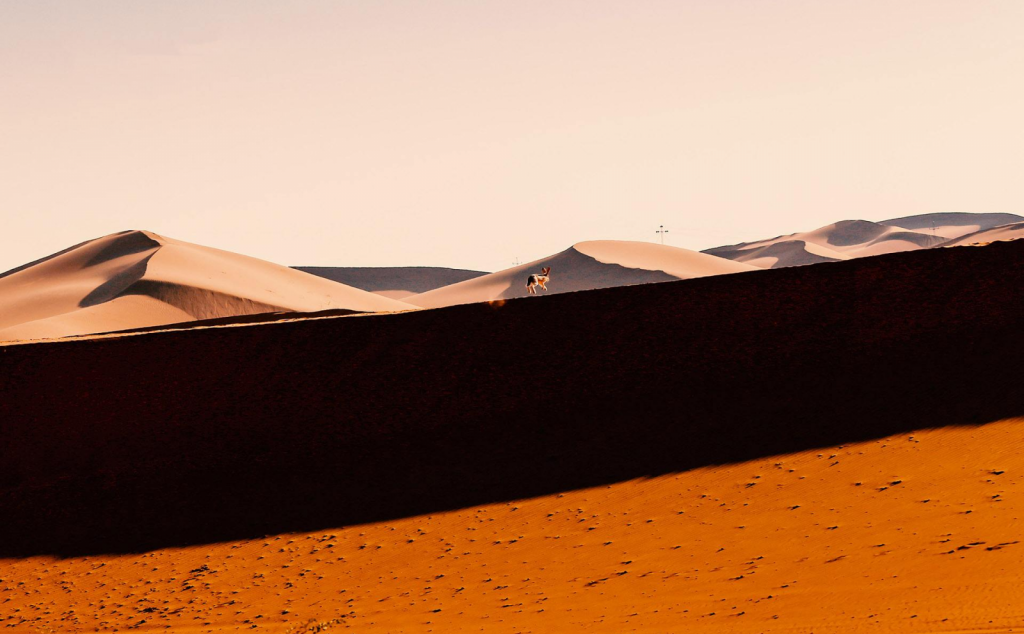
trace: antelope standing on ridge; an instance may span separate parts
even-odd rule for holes
[[[546,291],[547,289],[546,284],[550,279],[549,272],[550,274],[550,267],[543,267],[541,274],[531,274],[528,279],[526,284],[529,294],[537,294],[536,288],[537,286]]]

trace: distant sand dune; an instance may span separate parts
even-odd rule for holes
[[[934,213],[895,219],[876,223],[863,220],[845,220],[808,232],[790,234],[772,239],[706,249],[705,253],[763,268],[778,268],[842,260],[937,247],[956,237],[1002,224],[1024,220],[1019,216],[1007,214]]]
[[[882,221],[880,224],[926,233],[932,233],[950,239],[957,238],[976,231],[988,229],[999,226],[1024,221],[1024,217],[1015,214],[1001,213],[940,212],[903,217]]]
[[[147,231],[128,231],[89,241],[0,275],[0,340],[51,338],[224,317],[279,311],[315,311],[327,309],[345,309],[366,312],[405,310],[415,307],[258,259],[166,238]]]
[[[839,222],[810,232],[798,233],[763,241],[709,249],[705,253],[765,268],[777,268],[849,259],[926,248],[940,244],[947,239],[940,236],[917,233],[862,220],[852,220]]]
[[[978,231],[953,239],[940,246],[953,246],[984,243],[988,243],[996,241],[1002,241],[1013,240],[1024,238],[1024,222],[1018,222]]]
[[[400,299],[485,275],[487,272],[479,271],[438,267],[292,267],[299,270],[353,287],[369,291],[394,299]]]
[[[641,242],[615,241],[590,241],[579,243],[560,253],[515,267],[406,298],[407,302],[428,308],[514,298],[527,296],[526,282],[529,275],[538,272],[544,267],[551,267],[552,271],[547,293],[552,294],[638,284],[672,281],[754,270],[755,267],[679,248]]]

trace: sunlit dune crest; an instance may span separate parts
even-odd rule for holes
[[[1024,222],[1019,222],[999,226],[970,233],[946,242],[941,246],[953,246],[975,244],[982,244],[997,241],[1017,240],[1024,237]]]
[[[551,267],[551,279],[547,293],[560,293],[645,283],[673,281],[754,270],[756,267],[684,249],[652,243],[608,240],[581,242],[560,253],[528,263],[406,298],[407,302],[427,308],[514,298],[528,296],[526,281],[531,274],[540,272],[543,267]]]
[[[949,241],[974,232],[1024,220],[1018,215],[1001,213],[936,213],[911,216],[879,222],[860,220],[844,220],[809,232],[795,233],[767,240],[712,248],[702,252],[763,268],[778,268],[843,260],[947,245]]]
[[[232,316],[282,311],[313,311],[343,309],[365,312],[408,310],[413,306],[251,257],[171,239],[146,231],[128,231],[92,240],[0,275],[0,300],[4,305],[0,317],[0,340],[52,338]]]

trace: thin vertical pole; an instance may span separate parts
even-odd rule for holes
[[[668,230],[664,228],[664,225],[659,225],[659,229],[655,232],[660,235],[661,244],[664,245],[664,234],[668,233]]]

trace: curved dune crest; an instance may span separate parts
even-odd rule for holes
[[[904,217],[883,221],[879,224],[928,233],[932,233],[948,239],[954,239],[972,233],[989,229],[1003,225],[1024,221],[1024,217],[1014,214],[1000,213],[941,212]]]
[[[838,261],[849,259],[842,254],[822,246],[802,240],[784,240],[761,247],[740,250],[732,260],[745,263],[760,268],[777,268]]]
[[[948,238],[939,233],[911,231],[901,227],[861,220],[844,220],[812,231],[791,234],[767,240],[707,249],[704,253],[747,263],[763,268],[777,268],[843,260],[933,247],[943,243]]]
[[[753,265],[760,268],[778,268],[835,261],[943,246],[951,246],[960,237],[1024,220],[1021,216],[1003,213],[932,213],[899,218],[877,222],[862,220],[844,220],[807,232],[790,234],[766,240],[722,246],[704,250],[705,253]],[[985,241],[983,237],[973,241]]]
[[[251,257],[167,238],[147,231],[127,231],[92,240],[0,275],[0,295],[5,309],[0,314],[0,340],[48,338],[95,333],[205,319],[279,311],[314,311],[337,308],[368,312],[408,310],[414,306]]]
[[[407,302],[427,308],[524,297],[528,295],[526,281],[530,274],[538,272],[544,267],[551,267],[552,271],[547,293],[560,293],[639,284],[672,281],[755,270],[753,266],[679,248],[642,242],[616,241],[589,241],[579,243],[560,253],[525,264],[406,298]]]
[[[940,246],[952,246],[989,243],[996,241],[1003,241],[1014,240],[1024,238],[1024,222],[1017,222],[978,231],[953,239]]]

